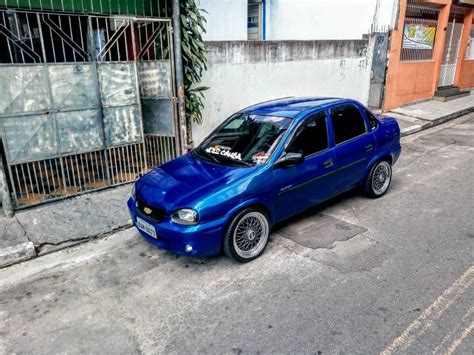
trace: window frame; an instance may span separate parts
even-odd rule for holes
[[[330,107],[328,111],[329,115],[329,119],[331,124],[332,132],[332,136],[335,148],[336,147],[345,144],[363,136],[371,132],[368,128],[367,124],[367,120],[364,115],[356,104],[355,104],[351,102],[349,103],[340,103]],[[337,108],[344,106],[353,106],[359,113],[364,123],[365,131],[362,133],[347,140],[343,141],[339,143],[336,142],[336,134],[333,123],[332,118],[332,111]]]
[[[466,51],[464,60],[466,61],[470,61],[474,60],[474,21],[471,27],[471,28],[466,46]]]
[[[259,41],[263,39],[262,23],[263,19],[262,20],[263,14],[263,6],[261,2],[251,2],[249,1],[247,5],[247,41]],[[249,27],[248,27],[251,22],[249,21],[250,17],[250,12],[252,7],[257,8],[258,17],[257,20],[258,38],[250,38],[249,35]]]
[[[222,122],[210,133],[196,146],[189,152],[195,154],[196,154],[195,150],[196,151],[203,147],[205,144],[217,130],[221,129],[231,120],[238,115],[246,115],[250,116],[252,115],[256,116],[269,117],[289,120],[288,126],[284,129],[285,131],[275,146],[275,148],[267,160],[263,165],[267,164],[279,154],[279,150],[286,146],[289,138],[292,134],[293,118],[282,116],[268,115],[264,115],[242,112],[244,111],[238,111],[228,117]],[[278,160],[281,156],[281,154],[276,159]],[[258,165],[253,165],[250,167],[255,167]],[[283,154],[285,149],[283,148]],[[198,158],[202,160],[202,158]]]
[[[380,122],[377,118],[368,108],[364,106],[363,108],[364,108],[363,112],[365,116],[366,120],[367,127],[368,129],[370,125],[370,128],[369,133],[374,131],[380,126]],[[373,128],[371,128],[370,119],[371,116],[375,121],[376,122],[376,126]]]
[[[328,115],[324,109],[319,109],[316,111],[312,112],[305,116],[297,126],[294,131],[289,138],[286,143],[280,158],[289,152],[287,150],[297,137],[309,120],[315,116],[322,113],[324,117],[326,128],[327,147],[324,149],[313,153],[307,156],[303,156],[305,160],[310,158],[321,153],[328,151],[331,147],[331,143],[329,131],[328,119]]]
[[[401,63],[410,62],[431,62],[435,61],[434,52],[438,38],[438,34],[439,16],[443,5],[431,3],[419,3],[415,0],[408,0],[406,7],[405,16],[403,20],[403,26],[401,30],[402,40],[399,55],[399,59]],[[404,41],[405,29],[407,25],[416,25],[435,28],[433,47],[431,49],[409,48],[404,47]]]

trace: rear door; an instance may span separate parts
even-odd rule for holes
[[[276,208],[277,220],[282,220],[324,200],[332,194],[329,180],[330,174],[334,169],[334,153],[329,147],[328,131],[326,115],[324,111],[320,111],[312,114],[303,122],[286,148],[284,153],[302,153],[305,159],[302,163],[296,164],[291,166],[274,168],[274,176],[277,189],[277,199]]]
[[[330,109],[330,119],[335,147],[334,147],[336,171],[334,175],[333,184],[334,188],[338,193],[349,189],[357,185],[363,177],[369,162],[375,153],[375,139],[370,127],[369,127],[358,106],[352,103],[348,103],[335,106]]]

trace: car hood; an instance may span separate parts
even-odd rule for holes
[[[255,170],[255,167],[233,167],[210,163],[199,159],[188,153],[153,170],[139,179],[136,184],[136,191],[137,197],[154,206],[172,210],[179,208],[192,207],[199,201],[211,194],[213,194],[248,175]]]

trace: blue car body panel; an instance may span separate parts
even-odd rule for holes
[[[201,160],[189,153],[159,167],[140,178],[135,185],[136,200],[130,198],[127,205],[135,225],[138,217],[154,226],[157,233],[157,239],[140,230],[140,232],[147,240],[161,248],[183,255],[208,256],[217,254],[221,249],[222,239],[231,220],[239,211],[251,206],[258,206],[267,212],[271,225],[279,222],[347,190],[363,184],[373,165],[381,159],[389,159],[394,165],[401,152],[399,126],[394,118],[378,116],[378,127],[358,137],[338,145],[334,141],[329,111],[332,106],[347,103],[357,106],[368,125],[368,119],[361,104],[356,101],[331,98],[288,98],[255,105],[240,111],[250,114],[278,116],[292,118],[293,122],[275,152],[265,164],[248,167],[226,166]],[[328,132],[329,148],[305,159],[303,163],[274,170],[273,165],[279,158],[292,136],[304,119],[313,113],[322,110],[326,113]],[[199,223],[191,226],[177,224],[171,221],[171,213],[182,208],[192,208],[199,213]],[[138,199],[153,209],[164,210],[164,219],[158,222],[136,209]],[[193,251],[186,251],[185,246],[191,246]]]

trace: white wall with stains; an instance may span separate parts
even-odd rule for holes
[[[361,39],[363,35],[371,32],[372,25],[379,28],[391,26],[396,0],[278,0],[267,0],[266,39],[271,40],[295,40],[318,39]]]
[[[289,41],[247,42],[208,42],[209,69],[204,74],[202,84],[211,88],[206,92],[205,107],[203,111],[203,124],[193,126],[193,139],[196,144],[200,142],[219,124],[230,115],[247,106],[260,102],[272,99],[291,96],[331,96],[353,98],[367,104],[370,81],[370,53],[368,41]]]
[[[199,7],[205,10],[208,13],[203,13],[207,20],[206,31],[203,35],[204,40],[212,41],[219,40],[247,40],[247,0],[199,0]]]
[[[392,27],[396,18],[398,0],[266,0],[266,40],[311,40],[334,39],[361,39],[364,34],[370,33],[372,26],[379,29]],[[247,8],[248,0],[199,0],[199,7],[207,11],[205,15],[207,19],[207,32],[203,36],[206,41],[227,40],[247,40]]]

